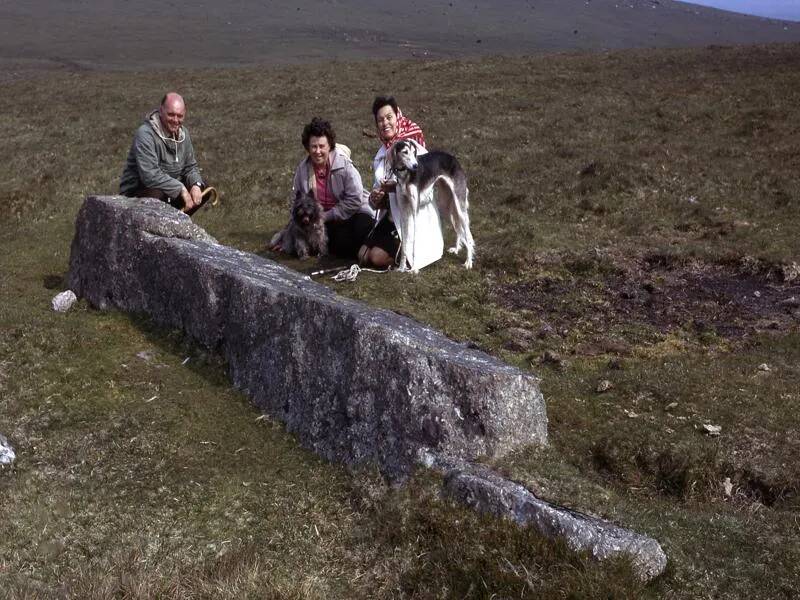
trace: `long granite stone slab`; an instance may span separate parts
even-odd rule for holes
[[[336,295],[334,291],[268,259],[220,245],[187,216],[156,200],[96,196],[87,198],[78,215],[70,259],[69,286],[94,306],[146,314],[160,324],[182,329],[201,344],[220,353],[227,362],[232,382],[266,412],[285,423],[303,444],[328,459],[352,466],[373,463],[390,477],[403,477],[413,466],[421,450],[467,460],[500,456],[521,445],[547,443],[547,419],[538,379],[403,316]]]
[[[417,463],[444,474],[444,492],[466,505],[537,529],[543,536],[564,539],[574,550],[585,550],[598,560],[628,554],[638,576],[645,580],[658,576],[666,567],[666,556],[656,540],[610,523],[539,499],[533,492],[470,460],[482,457],[497,457],[520,445],[547,443],[547,418],[537,379],[404,317],[337,296],[332,290],[272,261],[222,246],[184,215],[156,200],[110,197],[88,197],[78,216],[71,254],[69,280],[72,290],[95,306],[147,314],[157,322],[179,328],[226,359],[233,384],[247,393],[256,405],[286,424],[302,443],[328,459],[349,465],[376,464],[389,478],[402,479]]]

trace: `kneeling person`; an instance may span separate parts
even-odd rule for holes
[[[308,156],[297,166],[293,182],[294,197],[303,197],[311,193],[321,207],[328,239],[328,249],[331,254],[343,258],[356,258],[358,250],[374,225],[374,213],[366,200],[360,175],[350,159],[350,151],[346,146],[336,143],[335,132],[328,121],[315,117],[303,130],[301,140]],[[283,250],[278,246],[273,246],[274,250]]]
[[[150,113],[135,134],[120,181],[120,194],[129,197],[150,197],[160,199],[191,215],[202,203],[202,192],[205,187],[196,160],[189,132],[183,125],[186,112],[184,100],[179,94],[171,92],[165,95],[159,108]]]

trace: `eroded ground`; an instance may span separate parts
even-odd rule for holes
[[[542,323],[536,331],[524,330],[517,332],[522,336],[533,332],[540,337],[566,331],[578,338],[601,337],[595,344],[586,342],[575,344],[575,354],[590,355],[606,352],[624,354],[643,341],[642,336],[656,341],[660,336],[683,334],[706,338],[716,336],[729,340],[739,340],[758,333],[794,333],[800,321],[800,270],[797,265],[768,269],[742,261],[738,264],[706,264],[663,255],[649,255],[636,260],[613,261],[604,256],[572,261],[561,274],[543,274],[537,277],[499,285],[493,292],[493,300],[506,309],[534,314]],[[618,341],[608,340],[606,336],[614,336]]]

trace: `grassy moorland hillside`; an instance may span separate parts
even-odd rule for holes
[[[226,598],[795,597],[800,593],[799,477],[800,473],[800,238],[796,235],[800,189],[800,45],[431,62],[390,62],[187,72],[45,74],[4,84],[0,94],[0,278],[0,429],[18,449],[18,462],[0,472],[0,595],[30,598]],[[302,450],[279,424],[260,416],[227,383],[223,365],[175,332],[161,330],[142,318],[96,311],[82,303],[63,316],[49,310],[50,297],[63,288],[75,213],[88,193],[114,193],[133,130],[145,112],[171,87],[184,93],[200,162],[224,194],[222,206],[202,211],[195,220],[224,243],[269,256],[263,244],[285,219],[291,174],[302,155],[299,130],[314,114],[331,118],[366,180],[376,141],[361,132],[371,128],[370,102],[375,93],[391,91],[426,131],[430,146],[456,152],[471,177],[472,216],[479,257],[472,273],[448,257],[415,277],[404,274],[363,275],[356,284],[336,284],[340,293],[407,314],[541,376],[550,420],[551,447],[518,451],[495,466],[550,499],[656,536],[671,559],[665,576],[643,588],[623,563],[600,565],[503,522],[479,517],[439,498],[435,477],[422,473],[403,488],[388,488],[374,471],[349,473]],[[705,434],[706,424],[721,426],[719,437]]]
[[[351,0],[235,0],[209,0],[189,8],[166,7],[162,0],[83,0],[74,3],[61,0],[32,0],[0,3],[0,65],[9,69],[21,66],[32,69],[145,70],[153,68],[240,67],[248,65],[306,63],[324,60],[445,59],[501,55],[524,55],[570,51],[600,51],[635,48],[782,43],[800,43],[800,23],[759,18],[673,0],[489,0],[456,1],[405,0],[401,8],[389,1]],[[180,23],[180,36],[175,33],[176,22]]]

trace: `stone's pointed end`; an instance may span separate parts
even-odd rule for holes
[[[573,551],[587,551],[594,559],[601,560],[623,556],[630,560],[635,573],[642,581],[650,581],[663,573],[667,564],[667,557],[657,540],[595,517],[544,501],[522,485],[504,478],[484,465],[471,464],[460,459],[438,455],[430,450],[423,450],[418,453],[418,464],[442,473],[444,477],[443,487],[446,494],[461,503],[479,512],[509,519],[522,526],[532,527],[547,538],[564,540]]]

